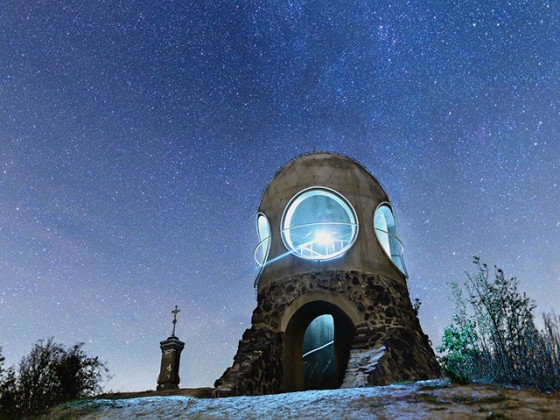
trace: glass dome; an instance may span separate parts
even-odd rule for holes
[[[407,276],[407,273],[403,257],[403,246],[397,234],[397,228],[395,219],[391,207],[387,204],[383,202],[376,210],[374,216],[374,228],[378,239],[383,249],[397,267]]]
[[[282,236],[284,243],[290,252],[299,257],[311,260],[327,260],[342,256],[353,244],[358,234],[358,225],[355,213],[348,201],[337,192],[324,188],[318,187],[303,191],[292,199],[285,210],[282,222]]]

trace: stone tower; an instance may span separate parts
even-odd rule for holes
[[[385,192],[375,178],[356,162],[345,156],[327,153],[312,153],[295,158],[279,171],[264,192],[257,215],[257,230],[260,242],[254,254],[261,268],[255,284],[257,288],[257,306],[253,313],[251,327],[243,333],[233,365],[215,383],[217,395],[250,395],[347,386],[382,385],[397,381],[411,381],[436,377],[441,373],[435,356],[412,308],[407,286],[407,275],[393,209]]]

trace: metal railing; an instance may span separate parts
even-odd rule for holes
[[[381,232],[387,235],[388,239],[389,250],[388,252],[382,244],[382,247],[388,255],[393,263],[400,269],[407,278],[408,275],[404,261],[403,252],[404,254],[404,245],[402,241],[394,234],[388,231],[384,230],[380,228],[375,228],[376,233]],[[397,246],[392,246],[395,242]],[[379,235],[377,235],[379,240]]]
[[[339,238],[338,235],[332,237],[332,242],[320,245],[325,247],[325,252],[323,253],[312,247],[317,241],[313,239],[294,248],[293,243],[289,244],[289,252],[281,256],[296,254],[308,259],[316,259],[318,260],[332,257],[342,253],[355,241],[357,234],[358,224],[346,222],[313,222],[289,227],[281,230],[284,241],[286,240],[284,232],[312,226],[343,226],[352,228],[351,239],[347,240]],[[392,262],[408,277],[403,255],[404,246],[401,240],[394,234],[380,228],[375,228],[375,232],[380,232],[388,236],[389,244],[389,252],[382,246],[384,250],[389,256]],[[271,244],[272,236],[268,236],[260,241],[255,248],[253,255],[259,269],[253,287],[257,287],[259,280],[266,265]],[[314,231],[310,230],[303,237],[307,237]],[[392,246],[392,242],[396,240],[396,246]]]
[[[332,258],[343,253],[354,242],[357,235],[358,223],[331,221],[326,222],[315,222],[292,226],[281,230],[282,236],[284,241],[293,254],[309,259],[319,259],[317,260]],[[319,227],[334,227],[335,232],[332,234],[328,234],[328,239],[324,241],[314,238],[310,238],[310,234],[317,232],[313,229],[306,229],[304,228]],[[292,237],[299,239],[307,239],[307,241],[296,245]],[[305,230],[303,235],[295,233],[301,229]],[[344,228],[349,227],[349,231],[341,231],[340,227]]]

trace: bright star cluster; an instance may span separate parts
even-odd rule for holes
[[[367,168],[384,186],[395,209],[408,274],[411,298],[421,298],[420,321],[435,346],[450,319],[449,282],[462,280],[474,254],[519,278],[520,287],[538,302],[540,312],[560,309],[560,4],[552,1],[356,1],[251,0],[96,2],[65,0],[26,2],[7,0],[0,7],[0,344],[9,364],[16,364],[36,340],[51,336],[67,345],[85,341],[85,351],[107,361],[114,376],[107,388],[124,391],[155,389],[161,354],[158,343],[171,333],[174,305],[179,305],[177,336],[186,342],[181,365],[181,387],[210,386],[230,364],[256,303],[253,282],[257,271],[252,252],[258,243],[255,220],[260,196],[278,169],[302,152],[325,151],[347,154]]]

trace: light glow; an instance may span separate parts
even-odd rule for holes
[[[328,231],[322,230],[316,230],[314,236],[314,241],[317,243],[321,245],[328,245],[333,243],[333,239],[331,235]]]
[[[301,258],[320,261],[332,259],[343,255],[353,244],[357,236],[358,228],[356,214],[346,199],[334,191],[321,187],[317,187],[306,190],[295,196],[286,208],[282,223],[282,238],[287,248],[295,255]]]

